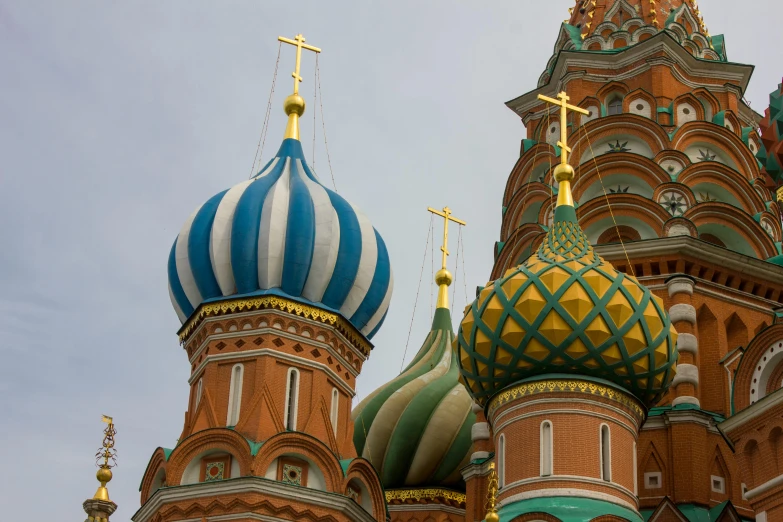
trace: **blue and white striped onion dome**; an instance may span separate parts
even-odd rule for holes
[[[184,224],[171,250],[168,265],[169,288],[172,303],[181,322],[185,322],[201,303],[259,295],[277,295],[339,313],[369,339],[378,331],[385,317],[392,294],[393,278],[386,245],[365,215],[355,206],[322,185],[306,163],[300,141],[286,138],[275,157],[256,176],[214,196],[195,211]]]

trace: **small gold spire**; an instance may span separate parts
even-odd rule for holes
[[[499,522],[499,515],[497,514],[496,503],[497,495],[499,487],[498,478],[495,468],[494,462],[490,464],[490,470],[488,482],[488,488],[486,506],[487,512],[485,516],[485,522]]]
[[[320,53],[322,49],[303,43],[307,40],[299,33],[293,40],[280,36],[277,38],[281,42],[296,46],[296,53],[295,70],[292,74],[294,81],[294,92],[284,100],[284,111],[288,116],[288,120],[284,137],[285,139],[292,138],[298,140],[300,136],[299,127],[299,119],[303,114],[305,110],[305,101],[299,94],[299,83],[303,80],[300,74],[301,58],[301,53],[302,49],[310,50],[316,53]]]
[[[447,206],[443,208],[442,212],[428,206],[428,211],[444,218],[444,227],[442,253],[442,268],[435,274],[435,281],[439,288],[436,308],[449,308],[448,301],[448,286],[452,283],[453,279],[452,275],[447,269],[447,256],[449,255],[448,246],[448,224],[450,220],[463,226],[467,223],[451,216],[451,209]]]
[[[574,176],[574,170],[572,166],[568,164],[568,155],[571,151],[567,144],[567,111],[571,110],[580,114],[589,115],[590,112],[577,106],[571,105],[567,103],[570,98],[564,91],[559,93],[555,99],[539,94],[538,99],[550,104],[555,105],[560,107],[560,125],[561,137],[557,144],[561,149],[561,163],[554,168],[554,178],[559,184],[559,188],[557,206],[574,206],[571,190],[570,183]]]
[[[96,478],[100,482],[100,486],[97,490],[93,498],[95,500],[110,501],[108,492],[106,485],[112,478],[112,473],[111,468],[116,466],[116,451],[114,448],[114,437],[116,433],[114,426],[112,417],[102,415],[102,421],[108,425],[104,431],[104,437],[102,446],[96,454],[96,463],[99,468],[96,474]]]

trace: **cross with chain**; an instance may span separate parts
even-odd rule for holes
[[[280,36],[277,38],[281,42],[296,46],[297,49],[296,54],[295,70],[292,74],[294,81],[294,95],[298,95],[299,85],[303,78],[300,75],[301,53],[302,49],[310,50],[316,53],[320,53],[321,49],[304,43],[305,39],[302,34],[297,34],[293,40]]]
[[[538,99],[552,105],[560,106],[560,132],[561,136],[557,144],[561,149],[561,164],[564,165],[568,164],[568,154],[572,151],[567,145],[567,111],[569,110],[586,115],[590,115],[590,112],[577,106],[571,105],[567,103],[570,99],[568,95],[564,91],[559,93],[555,99],[539,94]]]

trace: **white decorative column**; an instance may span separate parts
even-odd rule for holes
[[[677,345],[680,354],[677,366],[677,373],[672,383],[675,394],[672,406],[685,403],[700,407],[698,396],[699,372],[695,363],[698,350],[698,340],[695,334],[696,330],[696,311],[692,303],[692,298],[695,281],[689,277],[682,275],[670,277],[666,282],[669,295],[673,303],[668,311],[672,324],[679,334]]]
[[[476,421],[471,429],[471,435],[473,443],[473,452],[471,456],[471,461],[489,458],[490,453],[489,449],[490,441],[490,432],[489,425],[487,421],[482,407],[474,402],[472,406],[472,410],[476,415]]]

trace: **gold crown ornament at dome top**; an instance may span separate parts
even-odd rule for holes
[[[634,277],[618,272],[595,252],[577,221],[570,186],[574,170],[567,162],[566,136],[561,134],[561,164],[555,168],[554,177],[559,183],[558,203],[554,221],[537,252],[520,265],[507,271],[504,276],[483,288],[474,302],[466,308],[456,340],[462,380],[476,402],[485,407],[490,398],[505,388],[520,381],[547,374],[567,374],[603,379],[626,389],[647,406],[655,404],[667,390],[676,371],[676,333],[660,299]],[[565,118],[567,96],[561,92],[558,100],[544,99],[561,107],[561,116]]]

